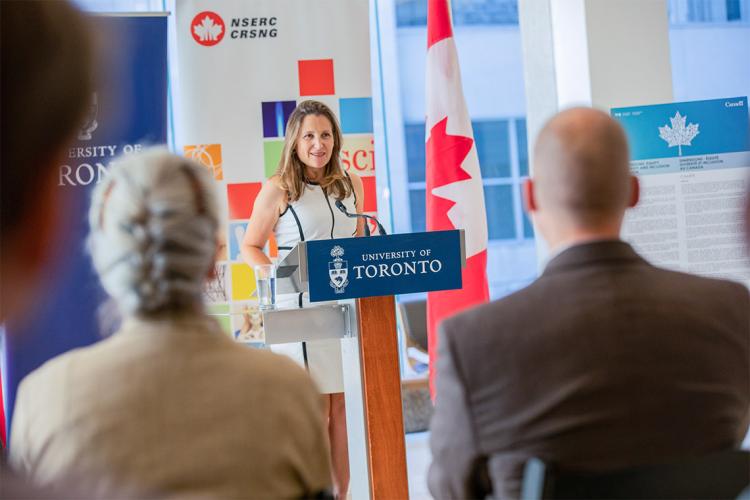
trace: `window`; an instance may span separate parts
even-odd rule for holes
[[[673,26],[699,23],[712,23],[716,24],[727,23],[750,23],[750,0],[668,0],[670,22]]]
[[[401,27],[416,26],[425,26],[427,22],[427,0],[397,0],[396,7],[397,26]]]
[[[94,12],[136,12],[163,11],[167,10],[164,0],[73,0],[82,10],[86,10]]]
[[[669,30],[673,93],[674,102],[750,95],[750,67],[747,63],[748,46],[750,48],[750,0],[670,0],[670,5],[672,20]],[[690,7],[681,23],[675,23],[675,8]]]
[[[408,181],[411,183],[425,183],[425,167],[426,161],[425,154],[425,141],[426,137],[425,130],[425,124],[424,122],[416,124],[405,124],[405,135],[407,158],[407,163]]]
[[[526,118],[516,120],[516,125],[517,129],[516,133],[519,168],[519,175],[522,177],[528,177],[529,173],[528,150],[526,123]]]
[[[516,238],[515,217],[514,212],[516,208],[513,202],[512,184],[503,184],[489,185],[485,183],[484,191],[488,230],[488,236],[490,240],[499,240],[512,239]]]
[[[477,121],[472,123],[477,151],[482,175],[484,179],[499,177],[510,177],[510,151],[508,127],[508,120],[501,120],[499,121]]]
[[[426,230],[425,193],[425,187],[420,188],[409,189],[409,196],[411,215],[412,232],[422,232]]]
[[[518,25],[518,11],[517,0],[454,0],[451,2],[453,22],[455,26],[466,25]],[[427,21],[427,0],[396,0],[397,27],[420,26],[425,26]]]
[[[727,21],[736,21],[742,19],[741,13],[741,9],[740,0],[726,0],[726,15]]]
[[[531,226],[522,209],[520,186],[528,172],[525,119],[510,119],[480,120],[472,122],[473,131],[483,180],[489,240],[514,241],[534,238]],[[425,126],[423,122],[404,124],[408,177],[408,195],[412,231],[424,231],[426,226],[425,202]]]

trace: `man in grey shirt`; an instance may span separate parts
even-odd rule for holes
[[[446,320],[439,331],[436,408],[430,429],[433,458],[427,482],[435,498],[465,498],[473,495],[478,463],[487,462],[498,497],[518,497],[523,464],[533,456],[577,470],[596,471],[664,462],[738,447],[747,430],[750,410],[750,294],[741,284],[664,270],[651,265],[619,238],[624,212],[638,202],[638,180],[630,175],[627,140],[620,126],[604,112],[577,107],[554,116],[541,131],[535,146],[534,177],[525,185],[526,205],[553,256],[540,278],[521,291]]]

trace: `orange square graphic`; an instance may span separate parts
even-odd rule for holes
[[[268,253],[269,257],[274,258],[278,257],[278,246],[277,241],[274,234],[271,234],[268,243]]]
[[[323,59],[321,60],[298,60],[298,67],[300,91],[300,96],[308,96],[331,95],[335,94],[333,59]]]
[[[221,148],[221,144],[201,144],[199,145],[187,145],[183,147],[185,157],[198,161],[207,168],[215,180],[223,180],[222,152]]]
[[[227,184],[227,194],[229,209],[229,219],[249,219],[251,215],[254,202],[262,186],[261,182],[249,183]]]
[[[361,177],[363,183],[364,199],[364,203],[363,212],[377,212],[377,197],[376,180],[375,176],[368,176],[366,177]]]

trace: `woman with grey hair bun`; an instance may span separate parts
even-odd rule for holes
[[[89,215],[91,230],[89,245],[96,271],[123,316],[123,325],[114,335],[90,347],[72,351],[46,363],[23,381],[18,392],[11,446],[11,462],[40,484],[55,486],[76,476],[83,491],[95,492],[98,497],[122,496],[124,492],[156,492],[160,497],[257,498],[296,498],[316,495],[330,486],[326,437],[316,389],[303,370],[285,357],[235,344],[204,311],[201,301],[203,284],[213,270],[220,220],[214,183],[202,167],[158,148],[119,161],[95,190]]]
[[[96,270],[105,289],[116,302],[123,314],[145,314],[196,307],[200,304],[202,289],[209,269],[213,269],[220,219],[214,186],[207,172],[184,159],[155,148],[113,169],[105,181],[94,192],[89,218],[90,228],[89,247]]]

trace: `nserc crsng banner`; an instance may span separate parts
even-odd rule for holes
[[[44,276],[45,281],[31,307],[31,318],[21,327],[8,325],[5,366],[8,409],[12,409],[17,385],[24,376],[47,360],[70,349],[90,344],[102,338],[99,308],[104,298],[84,245],[88,231],[87,214],[91,191],[119,155],[136,152],[150,145],[167,143],[167,14],[144,15],[122,15],[93,17],[97,30],[108,37],[106,58],[85,118],[72,145],[67,150],[59,170],[58,187],[68,201],[70,209],[59,229],[58,247],[53,261]],[[48,123],[39,123],[39,127],[55,126]]]
[[[344,137],[341,159],[344,168],[362,177],[365,191],[365,213],[376,213],[375,166],[370,70],[368,0],[177,0],[175,9],[180,87],[175,133],[178,149],[201,162],[211,171],[224,201],[228,221],[224,233],[228,247],[219,257],[216,267],[216,277],[205,292],[209,309],[237,341],[262,344],[264,336],[255,298],[255,281],[252,268],[243,262],[240,253],[240,243],[252,210],[254,200],[262,185],[276,170],[282,150],[287,119],[298,103],[307,99],[319,100],[329,106],[339,119]],[[270,256],[276,256],[272,240],[267,250]]]

